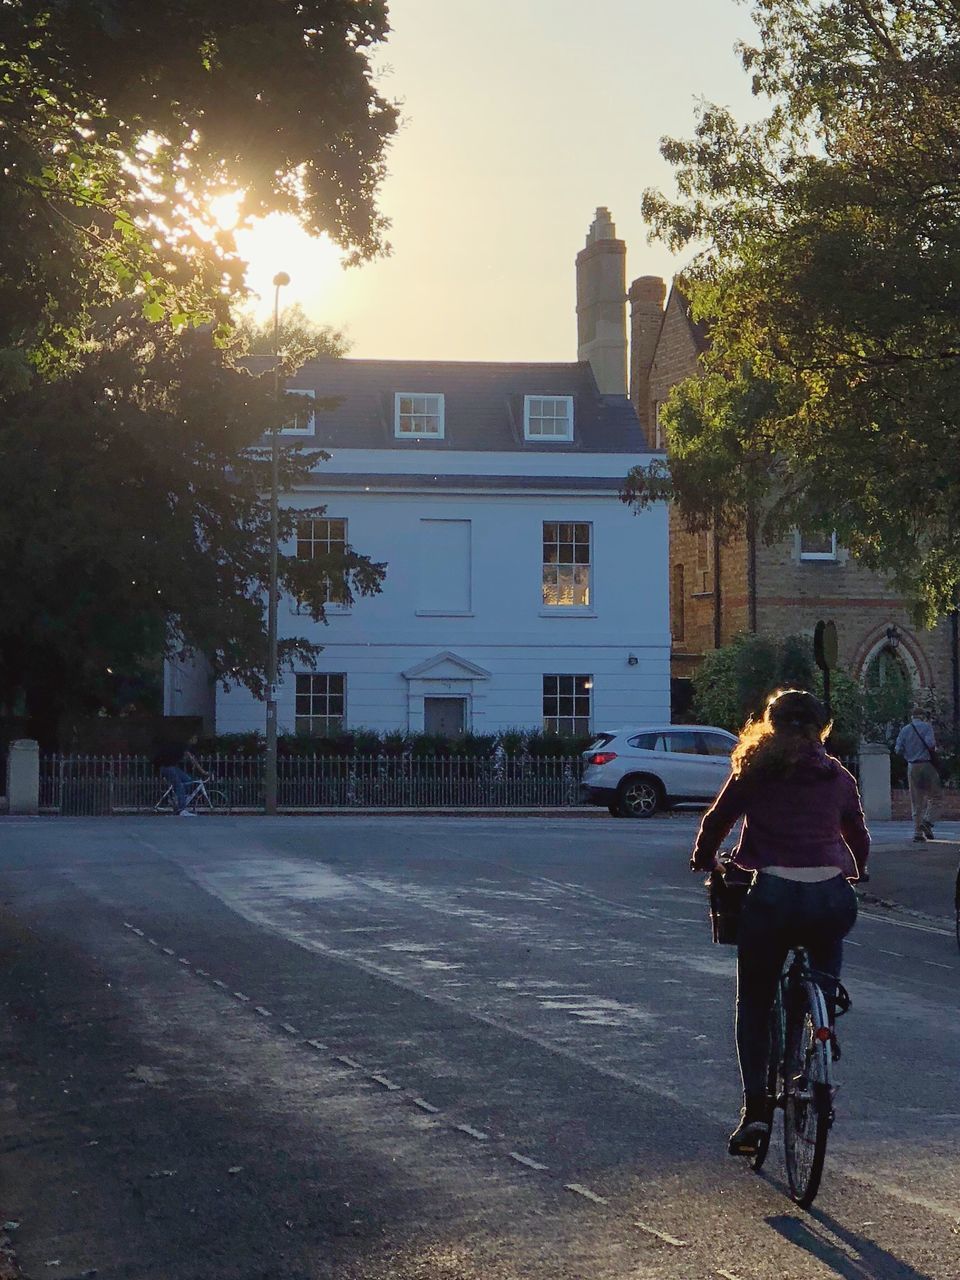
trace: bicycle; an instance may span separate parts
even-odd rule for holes
[[[211,790],[207,785],[213,779],[195,779],[189,785],[186,801],[183,809],[205,809],[209,811],[228,808],[228,799],[225,792],[215,789]],[[157,813],[177,812],[175,788],[169,783],[154,808]]]
[[[776,1108],[782,1108],[785,1162],[791,1198],[801,1207],[808,1208],[817,1194],[823,1172],[828,1134],[834,1122],[834,1063],[839,1057],[839,1048],[818,977],[824,977],[811,969],[806,948],[794,947],[780,979],[770,1021],[770,1054],[767,1088],[771,1126],[749,1162],[755,1171],[761,1170],[768,1152]],[[851,1003],[849,995],[838,981],[835,1005],[837,1017],[848,1011]]]

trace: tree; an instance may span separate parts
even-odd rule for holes
[[[0,7],[0,151],[6,179],[0,188],[0,556],[5,568],[0,634],[0,709],[27,708],[49,739],[62,711],[109,705],[115,679],[133,679],[159,652],[172,647],[203,650],[219,675],[261,689],[266,646],[262,611],[270,561],[264,465],[256,445],[301,402],[274,396],[272,371],[260,379],[236,364],[230,312],[242,295],[242,267],[231,234],[216,231],[207,209],[214,195],[239,188],[246,217],[278,210],[294,213],[309,231],[325,230],[356,255],[383,249],[384,222],[374,200],[396,111],[373,89],[368,49],[387,32],[385,6],[377,0],[189,0],[127,0],[120,6],[92,0],[14,0]],[[350,549],[320,566],[281,557],[281,585],[301,598],[309,615],[322,620],[325,580],[334,576],[347,596],[378,591],[385,568]],[[281,482],[290,487],[323,456],[284,449]],[[302,639],[287,641],[280,656],[310,662],[318,647]],[[281,538],[292,534],[292,517],[281,516]]]
[[[928,622],[954,605],[960,574],[960,425],[956,412],[960,378],[960,9],[954,0],[753,0],[759,42],[739,50],[755,94],[769,105],[765,119],[742,127],[721,107],[703,106],[692,141],[663,140],[661,151],[676,168],[678,199],[647,191],[643,207],[654,233],[676,249],[703,245],[681,280],[697,318],[709,326],[710,347],[702,359],[702,377],[677,386],[664,411],[672,467],[630,474],[624,496],[639,505],[669,493],[687,524],[731,529],[757,516],[761,535],[772,541],[794,526],[836,533],[867,566],[890,573]]]
[[[272,319],[257,323],[248,315],[243,315],[236,324],[231,346],[240,363],[249,355],[274,356],[276,342],[282,370],[291,373],[308,361],[322,355],[340,357],[347,353],[350,345],[343,333],[328,325],[319,325],[310,319],[296,302],[280,312],[276,336]]]
[[[707,653],[693,678],[694,713],[699,722],[717,725],[737,734],[749,718],[761,715],[769,695],[779,688],[796,687],[809,689],[823,697],[822,674],[814,667],[811,638],[796,635],[779,639],[753,634],[741,634],[725,646]],[[831,699],[834,727],[830,740],[830,748],[845,755],[854,755],[859,745],[862,714],[859,685],[844,672],[832,672]]]

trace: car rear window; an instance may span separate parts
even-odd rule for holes
[[[600,750],[613,740],[614,735],[607,733],[599,733],[591,743],[587,749],[588,752],[594,752]]]
[[[735,745],[735,741],[722,734],[721,733],[699,733],[701,754],[729,757]]]
[[[642,750],[657,750],[657,740],[663,736],[656,733],[642,733],[634,736],[628,739],[628,743],[632,748]],[[662,743],[659,749],[662,749]]]

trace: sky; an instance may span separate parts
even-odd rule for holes
[[[759,112],[733,45],[754,33],[747,6],[733,0],[391,0],[391,38],[374,53],[380,93],[401,104],[402,126],[388,154],[389,176],[381,190],[380,206],[391,221],[391,255],[344,271],[329,244],[312,242],[295,228],[267,226],[237,239],[250,260],[249,284],[262,295],[261,314],[272,307],[271,277],[283,269],[292,277],[281,301],[299,302],[313,319],[346,331],[354,357],[418,359],[531,361],[576,359],[574,261],[598,206],[607,205],[627,246],[627,281],[644,274],[669,277],[684,265],[660,244],[649,245],[639,203],[646,186],[672,190],[672,168],[658,154],[661,136],[691,137],[698,99],[727,105],[744,121]]]

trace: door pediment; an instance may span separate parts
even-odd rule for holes
[[[403,677],[409,680],[464,680],[491,679],[491,672],[450,651],[444,651],[402,672]]]

